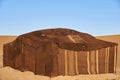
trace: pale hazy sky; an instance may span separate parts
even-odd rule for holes
[[[103,35],[120,34],[120,0],[0,0],[0,35],[19,35],[24,33],[47,28],[69,28],[83,32],[89,33],[96,36],[99,35]]]

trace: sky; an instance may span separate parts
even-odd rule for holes
[[[38,30],[52,28],[68,28],[76,30],[82,32],[88,33],[95,36],[107,35],[120,34],[120,0],[0,0],[0,35],[19,35],[33,31]]]

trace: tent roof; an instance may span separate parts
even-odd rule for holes
[[[114,43],[101,40],[97,39],[89,34],[80,32],[74,30],[62,28],[56,28],[52,29],[48,29],[40,30],[24,34],[19,36],[20,37],[27,37],[33,40],[35,40],[35,43],[40,44],[37,42],[43,42],[41,43],[47,42],[51,42],[55,44],[60,48],[71,50],[77,50],[77,51],[81,50],[85,51],[88,50],[92,50],[104,48],[111,46],[117,45],[117,43]]]

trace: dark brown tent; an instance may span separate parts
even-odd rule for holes
[[[10,66],[16,69],[18,69],[22,71],[26,71],[26,70],[34,72],[36,74],[52,76],[63,75],[69,75],[88,74],[94,74],[111,73],[115,73],[116,71],[116,63],[117,49],[117,45],[118,44],[105,41],[99,40],[89,34],[83,33],[69,29],[66,29],[59,28],[55,29],[49,29],[36,31],[29,33],[21,35],[14,41],[10,43],[4,44],[4,48],[3,61],[4,66]]]

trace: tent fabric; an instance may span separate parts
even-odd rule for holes
[[[101,40],[97,39],[94,37],[86,33],[83,33],[69,29],[57,28],[55,29],[49,29],[36,31],[28,33],[18,36],[18,38],[12,42],[10,43],[4,44],[3,65],[6,66],[10,66],[16,69],[18,69],[22,71],[26,71],[28,70],[34,72],[35,74],[51,76],[64,75],[69,75],[88,74],[96,74],[111,73],[115,73],[116,71],[116,67],[117,47],[117,43],[114,43]]]

